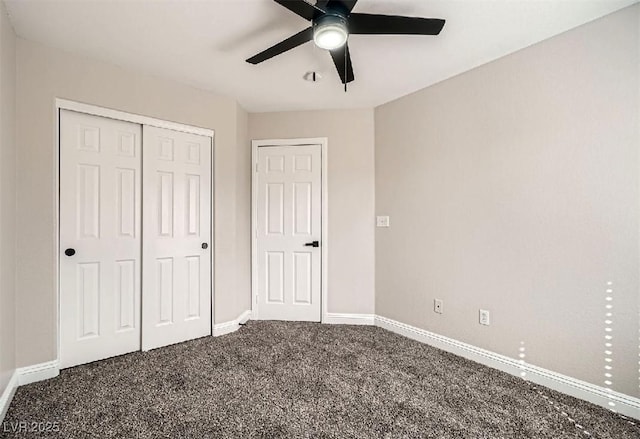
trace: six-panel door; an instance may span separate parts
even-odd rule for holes
[[[141,125],[61,110],[60,119],[60,359],[63,368],[130,352],[140,350],[140,308],[141,188]]]
[[[143,298],[142,349],[147,350],[211,334],[211,157],[212,151],[211,138],[144,125],[144,139],[143,181],[144,191],[143,214]]]
[[[257,191],[257,223],[258,319],[304,321],[321,321],[321,250],[321,145],[307,145],[302,146],[278,146],[258,148]]]

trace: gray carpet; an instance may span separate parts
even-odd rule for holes
[[[60,433],[5,433],[3,437],[128,438],[432,438],[640,438],[639,427],[604,409],[543,388],[537,388],[520,379],[375,327],[337,326],[303,323],[251,322],[236,333],[216,338],[208,337],[144,353],[135,353],[65,370],[57,378],[19,388],[6,416],[4,430],[14,422],[59,422]]]

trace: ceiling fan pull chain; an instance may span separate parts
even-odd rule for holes
[[[347,48],[345,45],[344,52],[344,76],[345,80],[344,87],[344,91],[346,94],[347,90],[347,85],[348,81],[347,76]]]

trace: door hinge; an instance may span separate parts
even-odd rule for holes
[[[255,171],[257,174],[258,170],[258,164],[256,161],[255,167]]]

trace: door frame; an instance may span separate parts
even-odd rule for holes
[[[54,290],[56,294],[55,310],[56,332],[56,362],[60,365],[60,155],[61,151],[59,127],[61,110],[66,110],[139,124],[152,126],[209,137],[211,141],[211,265],[211,330],[213,335],[215,300],[214,271],[215,263],[215,135],[214,130],[145,116],[60,98],[55,98],[54,107],[54,140],[53,144],[54,170],[54,188],[53,192],[54,204],[54,244],[53,248],[54,254]],[[139,336],[142,337],[142,330]],[[140,310],[142,314],[142,305]]]
[[[258,191],[257,182],[258,148],[263,147],[290,146],[300,146],[321,145],[321,244],[320,248],[321,254],[321,323],[326,323],[327,318],[328,290],[328,204],[328,180],[327,176],[328,152],[328,138],[324,137],[312,138],[268,139],[252,140],[252,160],[251,169],[252,181],[251,204],[251,310],[251,319],[259,319],[257,272],[258,268],[257,259],[257,195]]]

